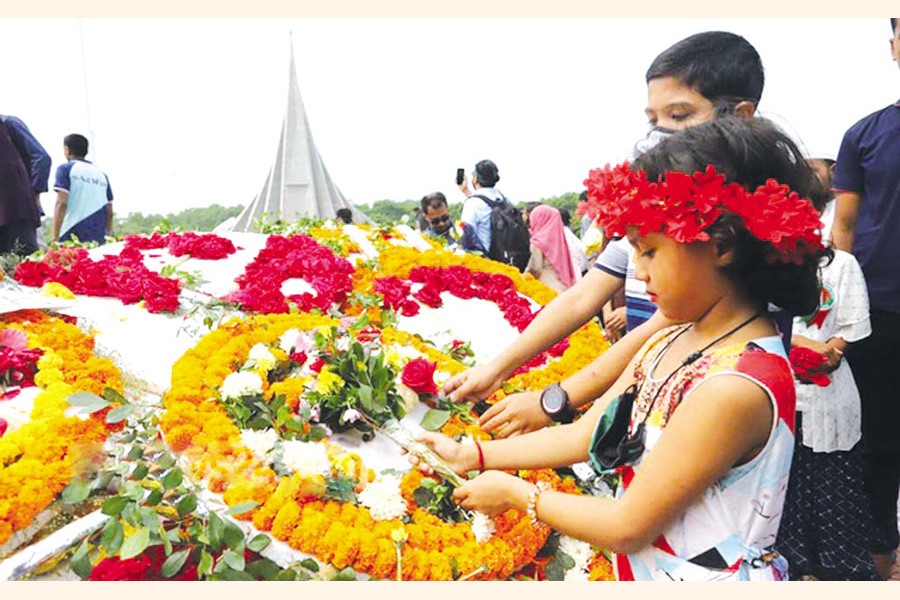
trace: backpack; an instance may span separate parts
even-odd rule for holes
[[[472,195],[482,200],[491,208],[491,242],[488,257],[493,260],[514,266],[524,272],[530,257],[530,233],[524,222],[521,211],[513,205],[503,196],[498,200],[494,201],[482,195]]]

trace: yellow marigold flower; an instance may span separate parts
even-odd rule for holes
[[[57,282],[46,282],[41,289],[41,294],[50,297],[54,297],[71,300],[75,300],[75,294],[65,286]]]
[[[403,527],[397,527],[391,531],[391,540],[396,544],[401,545],[406,543],[408,536],[406,529]]]
[[[328,394],[337,392],[344,386],[345,382],[338,374],[334,373],[330,366],[327,366],[322,368],[316,380],[316,391],[323,394]]]

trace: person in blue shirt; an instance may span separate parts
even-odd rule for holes
[[[459,186],[466,198],[463,204],[461,219],[463,226],[463,234],[460,243],[461,247],[468,252],[478,252],[487,257],[491,247],[491,206],[479,196],[483,196],[491,201],[497,201],[504,198],[503,194],[495,187],[500,178],[497,166],[492,160],[482,160],[476,164],[472,177],[472,182],[475,192],[471,192],[465,179]]]
[[[65,241],[75,238],[82,242],[90,241],[103,244],[107,235],[111,234],[113,212],[112,208],[113,194],[106,174],[90,162],[85,159],[88,149],[88,140],[80,134],[70,134],[64,138],[64,153],[68,162],[57,169],[54,189],[58,192],[54,216],[52,242]]]
[[[14,116],[0,115],[0,254],[15,252],[23,256],[30,254],[38,249],[36,230],[40,225],[40,194],[47,191],[51,162],[50,156],[36,139],[22,120]]]
[[[836,194],[836,207],[832,235],[834,246],[855,256],[864,274],[869,297],[872,335],[849,348],[846,356],[860,393],[862,410],[862,440],[866,465],[864,477],[876,521],[871,547],[879,575],[886,580],[890,575],[900,540],[898,532],[897,507],[900,490],[900,238],[897,234],[900,223],[900,100],[861,119],[845,133],[835,165],[832,186]],[[891,43],[892,59],[900,65],[900,20],[891,17],[892,38]]]

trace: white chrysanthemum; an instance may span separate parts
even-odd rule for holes
[[[582,569],[586,569],[594,554],[593,550],[590,544],[566,535],[561,535],[559,543],[559,549],[574,560],[575,566],[569,571]]]
[[[254,363],[267,369],[271,369],[274,365],[276,361],[275,357],[265,345],[261,343],[258,343],[252,347],[249,353],[249,360]]]
[[[286,441],[282,444],[283,450],[282,461],[287,468],[303,475],[327,475],[331,470],[331,464],[324,444],[313,442],[294,441]]]
[[[346,352],[349,350],[351,343],[351,338],[347,336],[341,336],[336,339],[335,344],[335,349],[340,352]]]
[[[243,396],[262,393],[263,383],[260,377],[255,372],[234,372],[227,376],[221,385],[220,392],[224,398],[239,398]]]
[[[261,431],[255,430],[241,430],[241,442],[259,459],[265,460],[267,456],[273,449],[278,439],[279,439],[277,434],[271,427]]]
[[[280,348],[289,354],[292,353],[301,334],[300,334],[299,330],[293,328],[286,331],[279,337],[278,344]]]
[[[451,377],[451,373],[441,370],[436,370],[434,373],[433,378],[436,385],[439,389],[443,387],[444,383]]]
[[[492,518],[483,513],[475,511],[471,526],[475,538],[478,543],[485,543],[491,539],[495,531],[495,524]]]
[[[589,581],[589,574],[587,570],[575,567],[570,569],[566,572],[564,576],[563,581]]]
[[[361,504],[370,510],[372,518],[377,521],[394,519],[402,517],[406,512],[407,506],[400,489],[400,477],[389,475],[384,475],[375,481],[368,484],[358,497]]]

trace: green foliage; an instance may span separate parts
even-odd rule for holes
[[[164,216],[160,214],[152,214],[132,213],[124,217],[117,218],[112,231],[119,237],[132,234],[149,234],[156,230],[165,231],[210,231],[228,218],[239,215],[244,207],[240,206],[225,207],[215,203],[210,206],[186,209],[178,213],[170,213]]]

